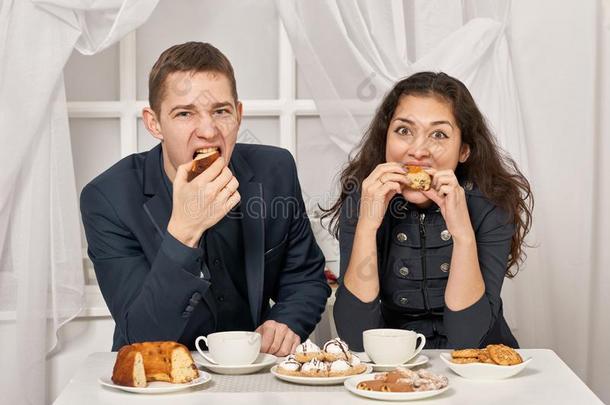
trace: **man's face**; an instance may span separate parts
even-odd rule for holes
[[[155,126],[151,132],[157,138],[162,140],[163,146],[164,168],[169,178],[173,181],[178,167],[183,164],[192,161],[197,150],[214,147],[218,148],[221,155],[228,164],[236,141],[241,118],[242,108],[241,103],[234,100],[229,79],[223,74],[215,72],[175,72],[167,76],[165,83],[165,92],[156,121]]]

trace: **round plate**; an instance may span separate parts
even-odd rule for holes
[[[251,364],[247,365],[235,366],[221,365],[212,363],[205,359],[199,353],[195,353],[194,359],[197,364],[215,373],[220,374],[231,375],[250,374],[261,370],[277,362],[277,357],[273,355],[264,353],[260,353],[256,360]]]
[[[441,360],[455,373],[465,378],[472,379],[480,379],[495,380],[508,378],[517,374],[523,370],[532,359],[533,358],[528,358],[519,364],[511,366],[507,366],[483,363],[478,363],[458,364],[451,361],[452,357],[450,353],[441,353],[440,356]]]
[[[147,387],[136,387],[124,386],[113,383],[110,377],[101,377],[97,380],[101,385],[129,392],[141,394],[158,394],[174,392],[198,386],[206,383],[211,380],[211,375],[203,371],[199,370],[199,377],[196,379],[188,383],[179,384],[175,384],[167,382],[156,381],[148,383]]]
[[[404,364],[387,364],[365,363],[371,365],[375,371],[390,371],[398,367],[411,368],[425,364],[429,361],[429,357],[425,355],[418,355],[418,356]]]
[[[279,379],[286,381],[303,385],[335,385],[340,384],[350,378],[354,377],[354,375],[347,376],[327,377],[315,377],[293,376],[286,375],[278,373],[277,370],[278,366],[276,365],[270,370],[273,375]],[[367,367],[360,375],[372,372],[372,368],[369,364]]]
[[[361,381],[372,380],[374,379],[375,374],[367,374],[365,375],[359,375],[351,377],[344,382],[344,385],[347,390],[357,395],[367,398],[388,401],[405,401],[423,399],[441,394],[450,388],[447,386],[438,390],[407,392],[389,392],[367,391],[355,388]]]

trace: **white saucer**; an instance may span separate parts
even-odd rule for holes
[[[221,365],[212,363],[202,357],[199,353],[195,353],[193,357],[197,364],[215,373],[220,374],[230,375],[251,374],[263,369],[277,362],[277,357],[273,355],[264,353],[260,353],[256,360],[252,364],[235,366]]]
[[[411,368],[425,364],[429,361],[429,357],[420,353],[418,356],[403,364],[378,364],[370,362],[365,363],[371,365],[375,371],[390,371],[398,367]]]
[[[358,375],[347,379],[344,383],[345,388],[349,391],[357,395],[368,398],[386,401],[403,401],[416,400],[431,397],[442,393],[449,389],[449,386],[443,388],[438,390],[407,392],[390,392],[368,391],[357,389],[357,385],[362,381],[374,379],[375,374],[367,374],[365,375]]]
[[[189,383],[177,384],[166,382],[157,381],[148,383],[147,387],[132,387],[115,384],[110,377],[101,377],[97,379],[99,383],[104,386],[138,394],[160,394],[174,392],[198,386],[206,383],[211,380],[211,375],[203,371],[199,370],[199,377]]]

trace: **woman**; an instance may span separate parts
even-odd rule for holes
[[[361,143],[360,148],[341,175],[342,192],[338,201],[323,215],[332,217],[332,225],[340,243],[341,275],[334,308],[334,317],[338,334],[356,350],[362,350],[362,331],[374,328],[396,328],[413,330],[424,334],[427,339],[426,348],[454,348],[481,347],[491,343],[502,343],[514,347],[518,345],[503,316],[500,294],[504,276],[513,277],[510,267],[517,267],[524,259],[524,237],[530,229],[532,202],[529,184],[511,159],[501,152],[467,88],[459,81],[443,73],[421,72],[402,80],[386,95]],[[404,165],[420,166],[432,177],[430,190],[418,191],[408,188]]]

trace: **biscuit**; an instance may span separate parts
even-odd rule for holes
[[[522,363],[523,361],[520,355],[513,349],[504,345],[501,344],[497,345],[488,345],[487,350],[491,359],[496,363],[500,365],[513,365]]]
[[[463,349],[461,350],[454,350],[452,353],[452,357],[455,358],[475,358],[479,356],[480,350],[478,349]]]
[[[464,357],[459,357],[461,358],[452,358],[451,360],[452,362],[457,364],[461,364],[478,363],[479,361],[480,360],[476,357],[472,357],[468,358]]]

